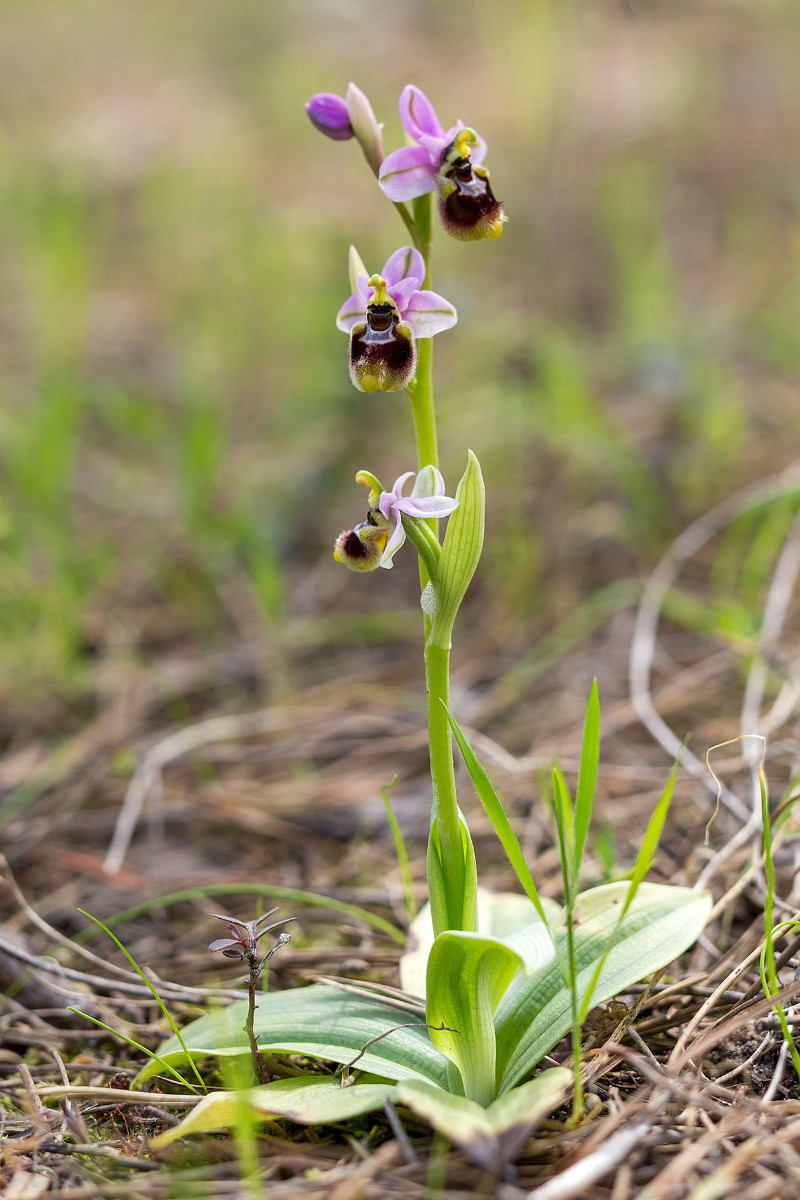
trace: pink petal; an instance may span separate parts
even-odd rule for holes
[[[410,246],[405,246],[393,253],[386,262],[381,273],[388,286],[392,286],[408,278],[413,278],[417,280],[417,288],[425,279],[425,266],[423,257],[417,249]]]
[[[403,90],[399,102],[399,113],[402,125],[407,133],[417,141],[424,134],[440,137],[444,136],[444,131],[429,100],[423,92],[414,85],[407,85]]]
[[[455,308],[446,299],[434,292],[422,289],[412,296],[404,315],[412,327],[416,336],[421,338],[430,337],[457,324],[457,314]]]
[[[337,328],[345,332],[350,332],[355,324],[364,319],[366,314],[366,301],[359,291],[350,296],[342,306],[337,314],[336,321]]]
[[[395,503],[392,511],[398,511],[410,516],[421,518],[440,517],[446,516],[455,510],[458,506],[458,501],[444,496],[429,496],[419,498],[405,497]]]
[[[399,202],[409,200],[433,191],[436,187],[434,178],[438,165],[432,166],[428,152],[421,146],[403,147],[388,155],[381,165],[379,177],[379,184],[384,194],[392,201]]]
[[[404,473],[396,479],[391,493],[383,492],[380,498],[379,507],[381,512],[388,520],[394,503],[401,497],[403,485],[415,474],[412,470]]]
[[[437,172],[440,167],[443,155],[452,140],[446,138],[436,138],[431,136],[423,135],[420,139],[419,145],[426,150],[433,169]]]
[[[392,560],[395,553],[399,550],[406,540],[405,530],[403,528],[400,512],[395,509],[392,513],[392,518],[395,522],[395,527],[388,541],[380,561],[380,566],[386,569],[391,569],[393,565]]]
[[[470,156],[473,163],[479,165],[483,162],[488,151],[487,144],[479,134],[477,142],[472,144]]]
[[[412,298],[416,293],[419,286],[419,281],[413,278],[403,280],[387,289],[389,294],[397,305],[401,315],[404,315]]]

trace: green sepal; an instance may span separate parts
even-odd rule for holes
[[[468,451],[468,465],[456,491],[457,508],[449,518],[441,553],[436,581],[437,606],[433,618],[429,640],[435,644],[448,649],[456,615],[479,562],[484,540],[485,506],[485,490],[479,462],[472,451]]]
[[[348,264],[348,268],[350,288],[354,294],[358,288],[358,279],[360,275],[369,276],[369,273],[353,244],[349,247]]]

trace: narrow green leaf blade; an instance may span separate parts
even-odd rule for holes
[[[679,767],[679,760],[676,760],[664,789],[651,816],[639,851],[631,878],[628,904],[633,900],[652,863],[668,813]]]
[[[259,999],[254,1025],[261,1049],[302,1054],[344,1064],[351,1062],[370,1039],[381,1037],[359,1058],[358,1067],[387,1079],[422,1078],[442,1086],[446,1078],[447,1061],[432,1044],[422,1019],[411,1028],[394,1028],[415,1018],[372,997],[362,997],[328,985],[313,985],[309,987],[268,993]],[[243,1028],[247,1002],[238,1002],[225,1009],[206,1015],[187,1025],[181,1033],[190,1053],[198,1057],[242,1055],[249,1052]],[[174,1036],[159,1047],[159,1057],[173,1064],[184,1060],[185,1054]],[[159,1067],[148,1063],[136,1079],[139,1083],[155,1074]]]
[[[235,1128],[241,1117],[243,1107],[262,1119],[281,1118],[302,1124],[326,1124],[345,1121],[382,1107],[386,1100],[394,1097],[396,1085],[388,1083],[374,1083],[356,1084],[343,1088],[339,1079],[328,1076],[284,1079],[251,1089],[210,1093],[179,1124],[153,1139],[151,1145],[158,1150],[180,1138],[193,1134],[226,1128]]]
[[[572,797],[565,779],[558,765],[552,767],[552,776],[554,811],[556,820],[559,852],[565,891],[569,896],[577,887],[577,879],[573,869],[574,859],[575,833]]]
[[[592,815],[599,763],[600,741],[600,711],[598,685],[595,678],[591,688],[587,705],[577,787],[575,800],[574,879],[578,880],[583,853]]]
[[[521,846],[503,806],[492,785],[483,767],[477,758],[452,714],[446,710],[449,723],[477,793],[514,871],[540,917],[546,924],[546,916],[534,881],[525,859]]]

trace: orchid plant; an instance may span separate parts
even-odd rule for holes
[[[356,140],[385,195],[396,207],[412,241],[391,254],[379,273],[370,274],[353,247],[348,261],[351,293],[335,317],[338,328],[349,334],[349,372],[355,388],[368,393],[407,391],[416,439],[417,469],[402,471],[389,491],[370,471],[359,471],[355,481],[368,490],[366,518],[336,538],[334,559],[358,573],[389,567],[407,539],[419,554],[432,804],[427,859],[429,903],[413,921],[401,969],[402,993],[379,987],[324,984],[261,996],[254,1019],[240,1003],[202,1018],[160,1048],[158,1061],[173,1063],[186,1055],[241,1056],[254,1029],[260,1052],[296,1053],[342,1064],[341,1078],[315,1075],[280,1079],[249,1089],[244,1101],[258,1113],[312,1123],[345,1119],[395,1101],[421,1115],[485,1166],[497,1168],[514,1156],[528,1132],[572,1090],[575,1118],[582,1114],[580,1032],[588,1010],[673,960],[697,938],[709,915],[710,898],[699,891],[644,882],[666,817],[675,771],[654,811],[630,878],[579,893],[580,870],[592,813],[599,756],[599,703],[595,684],[589,697],[577,789],[573,796],[559,768],[553,769],[553,800],[565,895],[564,907],[540,896],[513,828],[490,782],[450,711],[449,668],[454,621],[480,560],[484,534],[484,486],[478,459],[468,450],[466,470],[451,498],[439,468],[432,371],[432,337],[456,325],[456,308],[430,288],[434,194],[443,230],[460,241],[499,238],[506,218],[483,163],[487,144],[460,120],[445,130],[424,92],[409,84],[399,99],[400,121],[411,144],[383,156],[381,129],[365,94],[351,83],[345,97],[322,92],[305,107],[313,125],[334,141]],[[453,740],[525,894],[495,895],[479,887],[474,847],[457,797]],[[181,1125],[161,1136],[162,1143],[186,1133],[227,1125],[241,1109],[242,1097],[221,1093],[206,1096]],[[572,1034],[574,1068],[552,1067],[530,1078],[542,1058],[568,1033]],[[441,541],[437,523],[449,521]]]

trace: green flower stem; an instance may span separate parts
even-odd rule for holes
[[[395,202],[395,207],[398,213],[406,227],[416,247],[422,252],[424,248],[420,243],[420,236],[416,225],[406,203],[402,202]]]
[[[435,936],[447,929],[464,929],[463,913],[465,884],[463,843],[458,809],[452,748],[452,736],[447,716],[449,709],[449,670],[450,648],[428,642],[425,651],[425,660],[430,766],[433,791],[432,825],[437,826],[446,886],[444,911],[437,911],[436,896],[431,894],[433,926]]]
[[[421,338],[418,342],[418,354],[416,376],[416,386],[409,393],[411,401],[416,443],[418,471],[428,464],[438,468],[439,463],[433,385],[433,338]]]
[[[464,925],[465,870],[461,828],[458,812],[451,733],[447,719],[449,708],[449,668],[450,646],[433,645],[430,640],[431,621],[425,614],[425,666],[430,765],[433,794],[432,827],[438,831],[446,889],[443,910],[431,888],[434,930],[436,934],[445,929],[462,929]],[[433,384],[433,338],[423,338],[418,340],[418,355],[415,385],[409,389],[416,444],[418,471],[428,464],[438,468],[439,462]],[[432,244],[432,195],[426,195],[412,201],[413,221],[409,222],[407,210],[401,204],[396,206],[424,259],[426,273],[423,287],[429,288]],[[407,532],[420,553],[420,579],[422,590],[435,577],[430,554],[423,550],[421,541],[405,526]],[[438,546],[438,520],[424,522]]]

